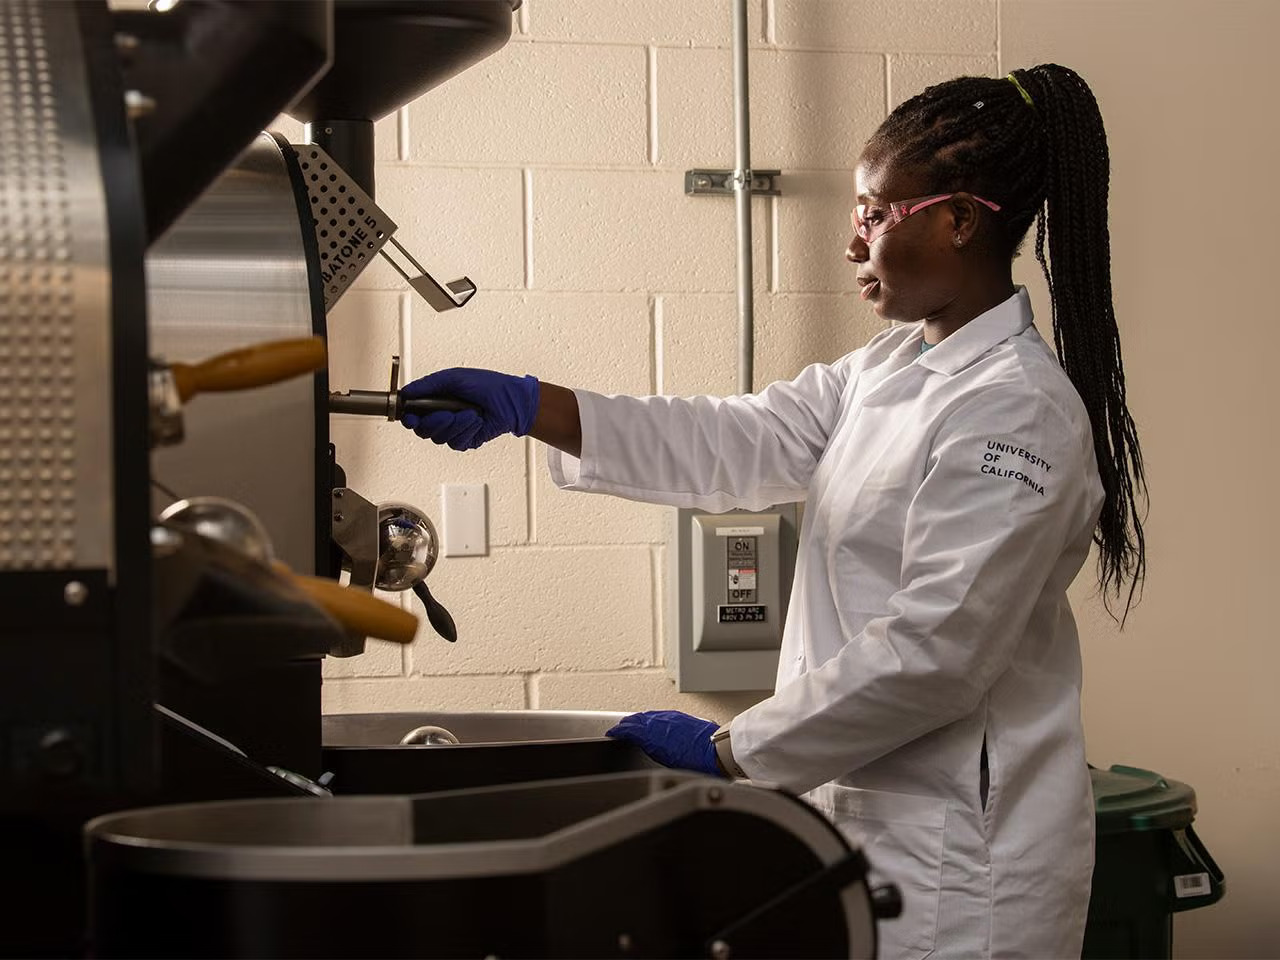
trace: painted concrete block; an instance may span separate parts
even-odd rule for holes
[[[532,374],[544,381],[608,393],[647,393],[650,388],[650,317],[646,294],[525,294],[481,290],[461,310],[435,315],[426,304],[413,303],[414,377],[445,366],[472,366],[508,372],[515,375]]]
[[[326,657],[322,663],[323,678],[330,679],[368,677],[399,676],[403,675],[403,645],[372,639],[368,639],[364,653],[354,657]],[[378,595],[384,599],[391,598],[391,602],[399,604],[399,597],[379,591]]]
[[[378,164],[376,171],[378,204],[399,227],[393,236],[442,284],[466,274],[482,290],[524,287],[524,247],[522,181],[520,170],[453,169],[396,164]],[[408,285],[380,256],[361,276],[356,284],[365,288],[407,290]]]
[[[995,76],[997,71],[997,57],[993,52],[987,55],[960,56],[929,54],[894,54],[889,56],[889,88],[891,109],[919,93],[929,86],[962,76]]]
[[[386,116],[375,121],[375,161],[379,162],[400,160],[405,158],[401,155],[399,128],[399,109]],[[379,191],[375,180],[375,193]]]
[[[549,670],[608,670],[647,665],[651,658],[655,616],[649,548],[642,546],[568,549],[531,547],[496,550],[487,558],[456,558],[442,564],[430,582],[433,591],[449,609],[457,624],[459,639],[454,645],[443,641],[424,623],[412,649],[412,671],[428,675],[479,674]]]
[[[771,0],[774,4],[776,41],[779,45],[826,49],[952,53],[987,53],[996,51],[998,0]]]
[[[534,40],[546,40],[646,44],[665,46],[728,46],[732,36],[732,10],[731,5],[701,0],[645,0],[641,3],[608,4],[595,0],[535,0],[529,4],[529,37]],[[748,7],[748,36],[753,44],[763,43],[763,3],[750,3]]]
[[[534,288],[552,290],[732,291],[735,287],[736,269],[734,204],[730,198],[685,196],[682,171],[647,172],[540,170],[534,176],[533,271]],[[753,201],[753,247],[757,263],[766,254],[768,231],[767,208],[763,199]]]
[[[649,669],[623,672],[559,673],[541,673],[533,676],[531,683],[533,705],[538,709],[555,710],[575,709],[631,712],[666,709],[678,710],[722,723],[768,696],[772,691],[757,691],[714,693],[679,693],[664,670]]]
[[[408,158],[414,162],[542,164],[559,163],[598,165],[639,164],[647,161],[647,53],[640,47],[529,43],[513,43],[410,104]]]
[[[754,389],[759,390],[777,380],[791,380],[810,362],[831,362],[863,344],[885,326],[868,307],[852,295],[786,294],[757,296],[755,303]],[[664,358],[667,393],[677,395],[729,395],[737,392],[736,300],[730,295],[664,295]]]
[[[523,678],[508,676],[472,676],[443,678],[419,677],[411,679],[339,679],[326,681],[322,688],[322,710],[325,714],[518,709],[526,707],[525,683]]]
[[[373,503],[396,501],[410,503],[426,513],[440,530],[440,485],[448,483],[487,483],[489,540],[492,547],[527,542],[527,502],[526,460],[523,443],[507,437],[465,454],[422,440],[400,425],[371,418],[333,415],[330,421],[331,440],[336,445],[338,461],[346,472],[348,486]],[[440,570],[452,564],[453,560],[440,560]]]
[[[850,294],[758,294],[754,303],[754,387],[757,391],[773,381],[792,378],[811,362],[829,362],[862,345],[884,326],[867,305]],[[737,318],[735,297],[728,295],[663,295],[663,346],[664,392],[675,395],[729,395],[737,392]]]
[[[659,340],[662,374],[661,393],[674,396],[725,395],[737,393],[738,345],[738,319],[736,294],[662,294],[661,299],[661,334]],[[770,303],[757,284],[754,315],[757,326],[765,322]]]
[[[764,50],[752,55],[750,74],[751,98],[751,162],[756,169],[822,169],[851,167],[859,149],[885,115],[885,69],[883,56],[851,53]],[[657,159],[661,166],[727,168],[733,167],[735,145],[732,100],[732,61],[725,51],[664,49],[657,54]]]
[[[887,326],[868,306],[853,295],[794,294],[774,296],[771,303],[768,322],[758,328],[756,357],[760,384],[791,379],[810,363],[829,363],[862,346]]]
[[[662,543],[665,539],[665,518],[670,508],[634,502],[611,496],[562,491],[552,483],[546,464],[547,447],[536,442],[533,461],[535,482],[533,488],[534,542],[541,545],[556,545]]]
[[[856,268],[845,260],[845,253],[853,236],[850,215],[856,192],[852,161],[847,171],[800,171],[786,174],[783,179],[784,195],[779,202],[777,225],[778,238],[777,273],[778,292],[856,292]]]
[[[400,294],[392,291],[375,291],[353,287],[347,291],[328,314],[327,322],[330,390],[387,390],[391,356],[399,354]]]

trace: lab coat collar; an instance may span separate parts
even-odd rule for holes
[[[1029,296],[1024,286],[1018,286],[1010,298],[978,316],[919,357],[918,364],[930,370],[950,376],[963,369],[1000,343],[1023,332],[1034,321]],[[911,338],[917,350],[923,337],[922,323],[918,335]]]

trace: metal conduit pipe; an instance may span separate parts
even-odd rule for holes
[[[753,392],[754,370],[754,322],[751,201],[752,193],[752,175],[750,157],[750,146],[747,0],[733,0],[733,56],[734,78],[735,156],[734,188],[735,192],[737,244],[737,282],[739,329],[738,341],[739,353],[738,392],[744,394]]]

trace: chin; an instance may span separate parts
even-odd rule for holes
[[[892,298],[879,297],[872,303],[873,309],[877,316],[888,323],[911,323],[920,319],[919,314],[908,306],[893,302]]]
[[[881,319],[891,323],[900,321],[899,311],[895,310],[892,302],[886,303],[885,297],[878,297],[871,302],[872,311]]]

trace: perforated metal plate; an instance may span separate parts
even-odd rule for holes
[[[309,194],[320,258],[326,313],[330,310],[345,291],[377,255],[397,226],[326,152],[314,144],[293,144]]]
[[[73,4],[9,0],[0,3],[0,570],[23,570],[113,566],[109,309],[105,204]]]

